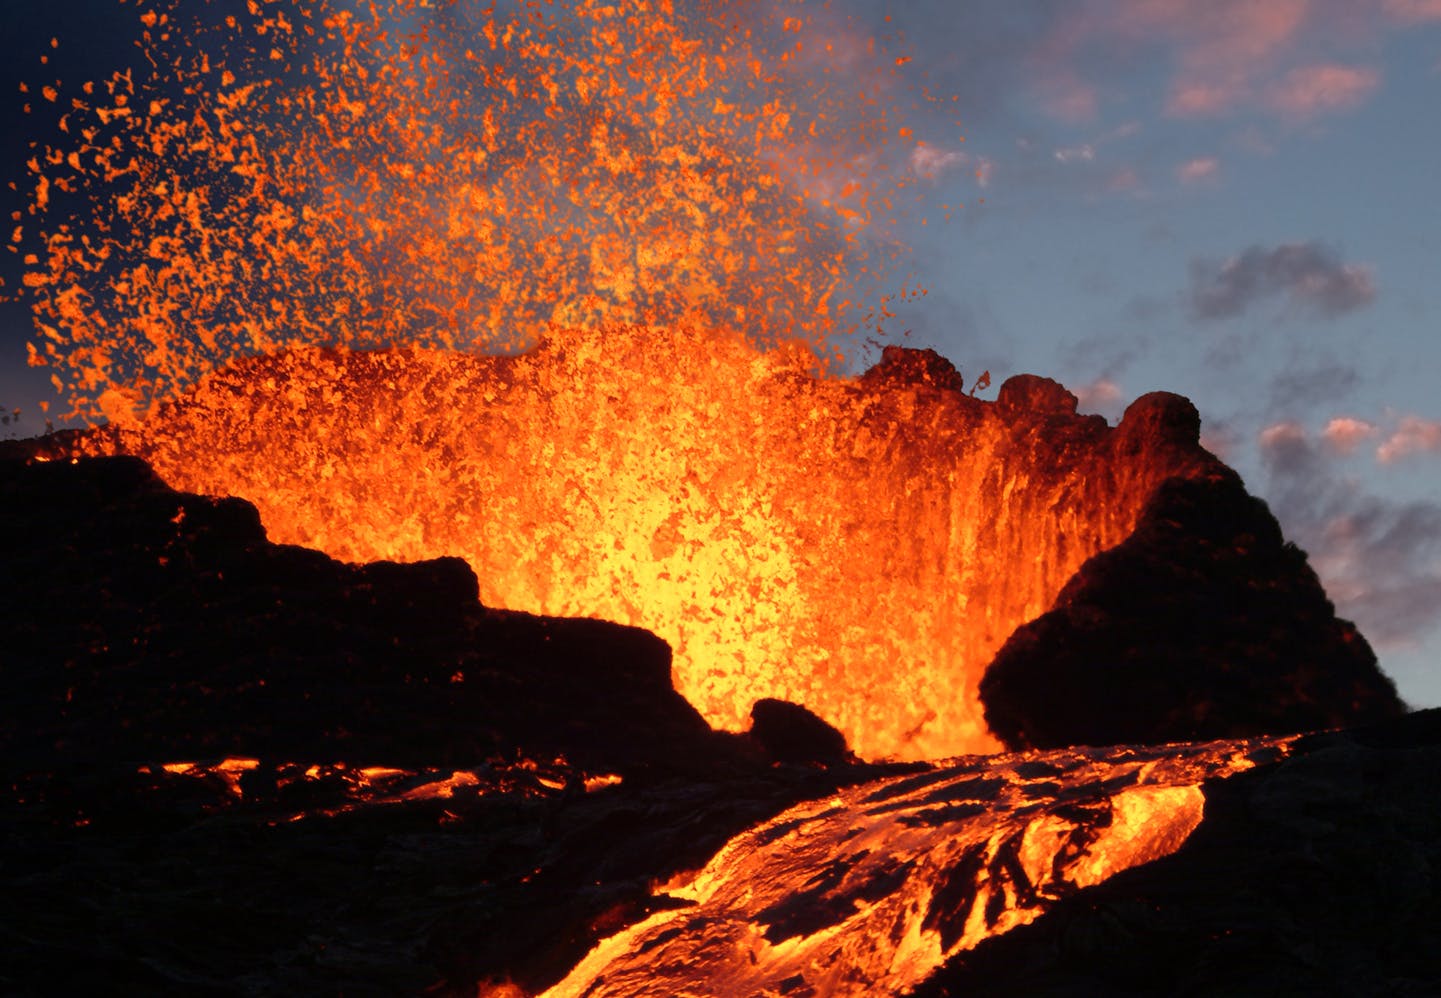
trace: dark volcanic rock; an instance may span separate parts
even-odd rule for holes
[[[1024,412],[1035,412],[1073,415],[1077,412],[1078,399],[1058,382],[1051,379],[1035,375],[1022,374],[1010,377],[1001,386],[996,400],[997,407],[1009,415]]]
[[[830,799],[843,784],[879,777],[883,767],[759,765],[744,739],[714,735],[670,688],[667,646],[648,633],[595,621],[560,621],[486,610],[475,601],[476,578],[462,561],[347,566],[310,551],[268,544],[250,505],[172,492],[134,459],[30,464],[0,461],[0,552],[12,583],[0,605],[0,939],[0,991],[21,994],[531,994],[555,982],[597,939],[670,903],[652,887],[700,866],[733,836],[802,799]],[[927,985],[929,994],[1434,993],[1439,979],[1438,718],[1434,711],[1361,732],[1305,738],[1290,760],[1206,789],[1206,819],[1179,854],[1057,901],[1051,913],[958,959]],[[1182,584],[1233,612],[1239,576],[1286,596],[1305,572],[1257,504],[1222,482],[1169,485],[1143,519],[1138,554],[1127,547],[1094,592],[1079,578],[1073,589],[1135,616],[1135,592],[1149,586],[1180,599]],[[836,732],[791,705],[773,701],[756,709],[757,738],[773,757],[845,761]],[[854,912],[825,899],[839,866],[797,867],[795,898],[772,911],[777,933],[827,925]],[[346,797],[361,763],[410,764],[444,780],[456,766],[468,777],[434,796]],[[167,772],[158,762],[235,754],[264,760],[236,782]],[[988,781],[928,798],[933,821],[985,817]],[[1063,766],[1020,760],[1035,800],[1067,800]],[[885,769],[927,796],[937,775],[920,766]],[[1017,853],[1002,851],[995,875],[1019,886]],[[299,774],[325,760],[351,762],[308,784]],[[882,877],[846,895],[866,900],[891,883]],[[1163,599],[1156,630],[1181,626]],[[1262,669],[1263,693],[1291,674]],[[1309,675],[1298,689],[1338,696]],[[584,783],[601,766],[625,779]],[[1196,627],[1170,635],[1170,649],[1195,638]],[[869,814],[893,801],[867,796]]]
[[[797,763],[839,764],[855,761],[842,733],[803,706],[771,698],[762,698],[753,705],[751,713],[752,724],[749,735],[768,757],[780,762]]]
[[[620,771],[705,769],[740,757],[731,740],[714,733],[670,685],[670,648],[649,632],[593,620],[558,620],[487,610],[477,602],[477,580],[467,564],[451,557],[417,564],[344,565],[312,550],[268,544],[253,505],[172,492],[137,458],[0,464],[0,544],[11,585],[0,605],[4,688],[0,703],[0,754],[9,773],[51,772],[70,764],[242,756],[391,765],[476,765],[493,756],[565,757],[579,766]]]
[[[1011,747],[1177,741],[1299,731],[1373,721],[1399,715],[1403,709],[1391,681],[1380,672],[1371,649],[1352,624],[1337,618],[1303,552],[1283,540],[1278,524],[1261,501],[1246,494],[1238,477],[1230,473],[1203,479],[1174,479],[1161,486],[1128,540],[1088,560],[1061,593],[1051,611],[1013,633],[987,671],[980,688],[987,724]],[[1167,397],[1149,396],[1141,420],[1157,432],[1193,433],[1191,416]]]
[[[1178,852],[1065,898],[1045,916],[958,956],[914,993],[919,998],[1218,995],[1327,996],[1430,996],[1441,992],[1441,711],[1434,709],[1366,729],[1310,736],[1297,743],[1290,759],[1205,785],[1205,818]]]
[[[269,544],[251,504],[172,492],[137,458],[34,462],[0,459],[0,552],[11,582],[0,605],[0,874],[0,992],[24,994],[474,994],[486,980],[516,981],[530,994],[557,980],[598,938],[653,905],[651,884],[700,865],[733,835],[795,802],[864,776],[865,767],[775,767],[742,738],[715,733],[671,687],[669,647],[649,632],[596,620],[561,620],[490,610],[478,604],[476,575],[459,559],[349,566],[307,549]],[[236,779],[162,763],[256,758]],[[361,766],[409,767],[388,792],[365,788]]]

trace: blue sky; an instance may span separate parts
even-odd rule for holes
[[[1413,706],[1441,705],[1441,395],[1437,392],[1440,304],[1437,177],[1441,177],[1441,0],[914,0],[883,5],[866,0],[834,0],[823,20],[834,32],[900,36],[915,80],[960,99],[943,114],[922,111],[910,160],[930,174],[934,201],[965,202],[949,223],[903,221],[900,236],[915,249],[908,264],[930,294],[901,308],[894,330],[955,360],[969,381],[989,369],[995,382],[1023,370],[1055,377],[1081,396],[1084,409],[1118,418],[1128,400],[1157,388],[1187,394],[1203,413],[1205,439],[1271,504],[1289,536],[1307,550],[1343,614],[1356,620]],[[18,83],[44,74],[102,76],[128,60],[136,8],[99,0],[24,1],[7,9],[4,75],[5,179],[24,179],[24,136],[36,125],[18,114]],[[46,376],[23,367],[30,322],[22,306],[0,304],[0,403],[24,407],[29,428]],[[11,285],[17,269],[10,260],[0,272]],[[20,205],[2,190],[6,216]]]

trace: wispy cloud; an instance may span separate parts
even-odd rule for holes
[[[1347,455],[1354,453],[1361,443],[1377,436],[1380,431],[1375,425],[1367,421],[1350,417],[1336,417],[1329,420],[1321,434],[1323,440],[1336,454]]]
[[[1419,23],[1429,21],[1441,21],[1441,0],[1383,0],[1383,11],[1392,18],[1403,23]]]
[[[1305,64],[1304,55],[1319,46],[1341,58],[1367,51],[1377,34],[1441,19],[1441,0],[1156,0],[1075,0],[1059,6],[1032,58],[1038,68],[1035,81],[1043,105],[1056,118],[1073,123],[1095,119],[1105,101],[1124,94],[1113,66],[1134,65],[1139,59],[1154,58],[1168,71],[1161,110],[1176,118],[1202,118],[1261,110],[1297,120],[1349,110],[1370,97],[1381,81],[1374,69],[1341,63]]]
[[[1256,303],[1282,294],[1314,315],[1326,318],[1338,316],[1372,303],[1377,293],[1370,267],[1341,262],[1332,250],[1314,241],[1273,247],[1253,246],[1223,262],[1201,259],[1192,261],[1189,297],[1193,313],[1198,319],[1213,320],[1237,316]]]
[[[1404,416],[1377,449],[1377,460],[1384,464],[1391,464],[1404,458],[1416,454],[1441,452],[1441,422],[1429,420],[1414,416]]]
[[[1286,117],[1299,120],[1309,119],[1323,114],[1350,110],[1365,102],[1380,85],[1380,74],[1372,68],[1334,64],[1304,66],[1293,69],[1269,88],[1266,103]]]
[[[1271,412],[1281,415],[1290,415],[1300,410],[1309,410],[1321,406],[1334,410],[1346,396],[1355,391],[1362,383],[1361,373],[1352,364],[1333,361],[1320,360],[1307,356],[1295,358],[1283,368],[1272,375],[1267,388],[1267,398]]]
[[[1333,421],[1321,435],[1312,438],[1300,424],[1285,421],[1265,428],[1257,438],[1262,464],[1270,479],[1265,491],[1288,536],[1306,551],[1343,616],[1353,618],[1367,637],[1383,649],[1414,647],[1441,622],[1441,503],[1387,499],[1369,493],[1353,479],[1339,473],[1334,453],[1327,445],[1358,432],[1365,435],[1365,424],[1346,428]]]
[[[1122,397],[1120,386],[1112,379],[1103,377],[1073,390],[1078,400],[1078,411],[1085,413],[1099,413],[1108,417],[1119,414]]]
[[[1213,180],[1218,176],[1220,168],[1220,160],[1215,157],[1202,157],[1189,160],[1179,165],[1176,170],[1178,179],[1184,184],[1195,184]]]
[[[1053,157],[1059,162],[1063,163],[1076,162],[1090,162],[1095,160],[1095,148],[1088,144],[1083,144],[1076,146],[1058,149],[1053,152]]]
[[[917,144],[911,153],[910,164],[912,173],[918,177],[934,178],[950,169],[965,165],[970,161],[968,155],[960,150],[946,149],[930,145],[923,142]]]

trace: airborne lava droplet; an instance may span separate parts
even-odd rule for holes
[[[744,330],[755,342],[804,339],[826,360],[841,351],[830,335],[862,325],[862,302],[879,294],[899,247],[870,225],[872,205],[888,204],[905,175],[876,168],[889,157],[901,163],[909,150],[891,149],[893,66],[854,71],[848,98],[785,63],[795,35],[810,30],[802,10],[781,20],[758,4],[635,0],[489,6],[392,0],[365,5],[276,1],[219,19],[199,5],[174,2],[142,13],[141,64],[108,80],[66,115],[71,147],[50,147],[32,163],[39,263],[26,278],[38,320],[59,332],[36,345],[81,414],[97,417],[96,398],[107,386],[136,391],[149,405],[237,357],[301,344],[362,347],[421,344],[506,351],[535,341],[551,324],[621,333],[619,326],[694,321]],[[846,189],[825,206],[805,192]],[[850,109],[857,91],[866,114]]]

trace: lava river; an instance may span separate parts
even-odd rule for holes
[[[901,994],[927,979],[944,961],[986,939],[1032,921],[1067,894],[1176,851],[1203,819],[1203,781],[1228,776],[1287,753],[1290,738],[1161,746],[1070,750],[954,759],[924,772],[890,776],[840,790],[830,797],[801,804],[731,840],[692,880],[667,887],[666,909],[600,943],[563,981],[546,996],[807,995]]]

